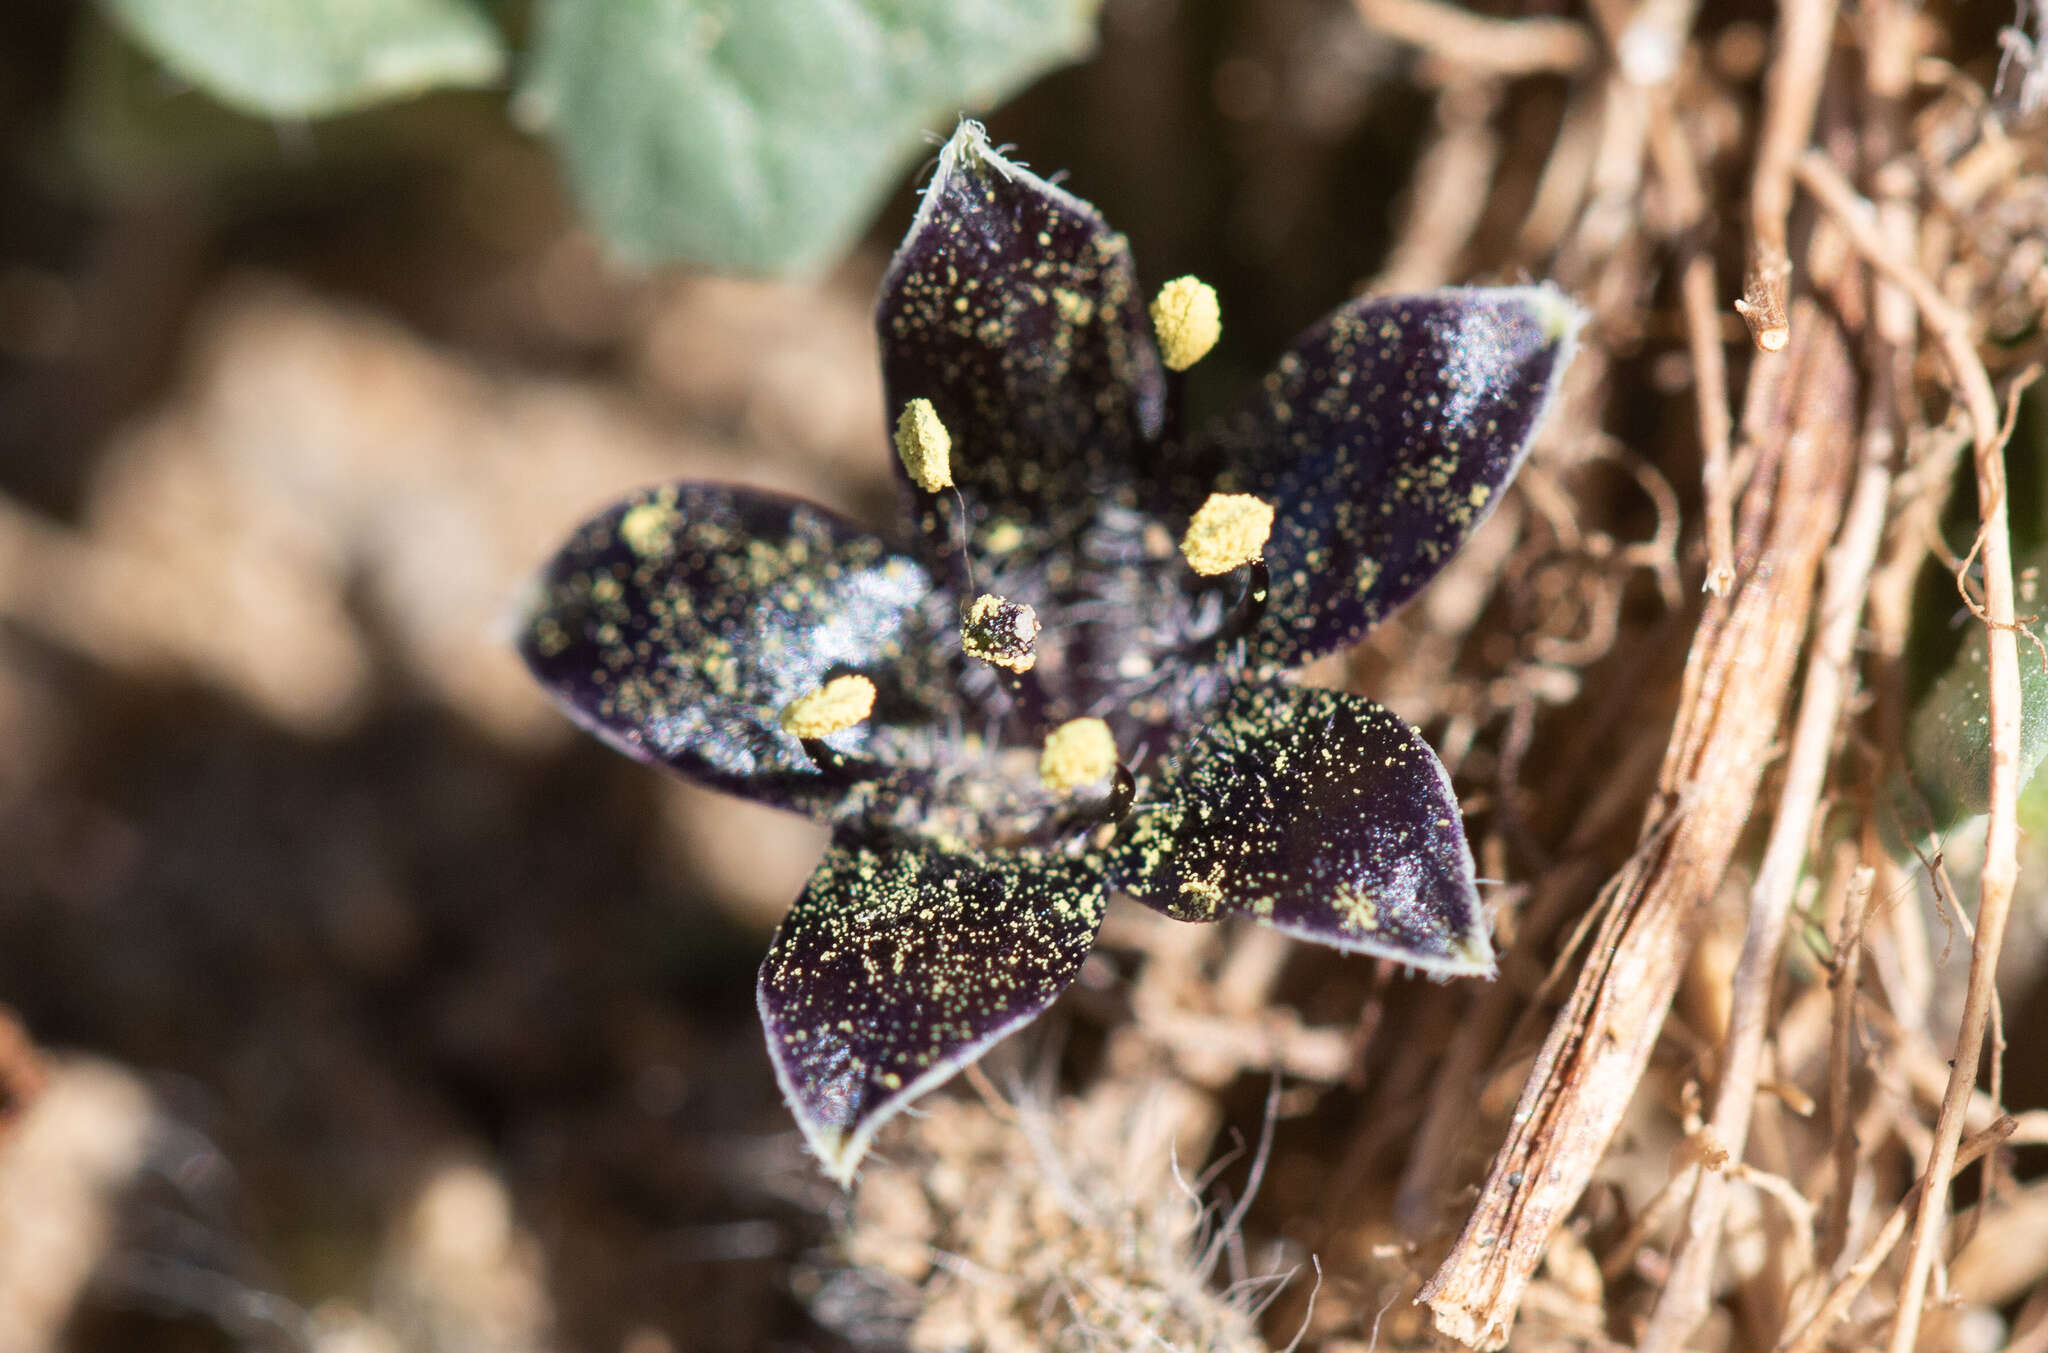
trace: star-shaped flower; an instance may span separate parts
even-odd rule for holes
[[[776,936],[759,976],[758,1004],[781,1087],[826,1171],[848,1182],[880,1123],[1044,1010],[1075,978],[1116,890],[1184,921],[1245,916],[1301,937],[1448,975],[1492,973],[1494,957],[1449,776],[1416,730],[1363,697],[1285,684],[1283,671],[1354,641],[1434,575],[1488,512],[1518,467],[1572,352],[1580,312],[1547,287],[1455,290],[1347,303],[1305,334],[1236,412],[1195,437],[1180,425],[1181,374],[1213,344],[1221,321],[1213,291],[1185,278],[1143,302],[1126,242],[1086,203],[1002,157],[970,121],[951,139],[883,286],[876,320],[913,530],[895,547],[819,507],[759,491],[685,482],[640,492],[583,525],[546,570],[520,646],[532,670],[573,719],[617,748],[714,787],[834,823],[833,845]]]

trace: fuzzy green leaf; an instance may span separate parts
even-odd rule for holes
[[[930,153],[921,133],[948,125],[962,108],[997,100],[1038,74],[1088,51],[1098,0],[610,0],[546,0],[540,11],[534,61],[520,93],[517,113],[557,142],[580,199],[617,250],[640,261],[676,259],[747,273],[795,270],[829,261],[864,225],[881,197],[915,160]]]
[[[1915,837],[1943,831],[1988,811],[1990,766],[1987,643],[1982,627],[1977,625],[1951,667],[1938,679],[1912,715],[1907,744],[1909,783],[1898,786],[1893,798],[1902,826]],[[2018,645],[2022,707],[2019,754],[2019,785],[2023,789],[2048,754],[2048,665],[2036,640],[2048,641],[2048,619],[2037,615],[2025,623]],[[2038,605],[2022,601],[2021,612],[2039,611]],[[2032,564],[2048,563],[2039,557]]]
[[[172,70],[232,108],[266,117],[320,117],[413,96],[435,87],[488,85],[500,77],[506,60],[501,37],[485,14],[467,0],[107,0],[109,10],[126,31]]]

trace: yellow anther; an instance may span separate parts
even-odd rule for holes
[[[857,674],[847,674],[836,677],[792,701],[780,711],[779,721],[784,730],[801,739],[817,739],[853,727],[869,717],[876,698],[876,688],[870,678]]]
[[[954,485],[950,465],[950,435],[929,400],[921,397],[908,400],[898,419],[894,435],[895,447],[912,481],[925,492],[933,493]]]
[[[1041,782],[1055,794],[1065,796],[1108,779],[1119,764],[1113,735],[1107,724],[1099,718],[1083,717],[1070,720],[1053,730],[1046,738],[1041,755],[1039,770]]]
[[[1164,364],[1172,371],[1186,371],[1214,348],[1221,334],[1220,302],[1214,289],[1193,276],[1185,276],[1165,283],[1150,307],[1150,315]]]
[[[1213,492],[1195,513],[1179,546],[1191,569],[1205,576],[1219,576],[1261,557],[1271,532],[1275,509],[1255,495]]]
[[[1020,673],[1031,670],[1036,664],[1035,640],[1040,630],[1040,622],[1032,606],[983,593],[971,606],[961,629],[962,648],[971,657]]]

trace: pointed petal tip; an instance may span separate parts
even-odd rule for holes
[[[942,151],[942,161],[952,163],[971,155],[984,155],[1000,160],[989,144],[985,125],[975,118],[963,116],[959,121],[953,134],[948,138]]]
[[[851,1192],[871,1134],[856,1139],[835,1129],[815,1124],[798,1111],[796,1116],[810,1150],[819,1163],[822,1173],[845,1192]]]
[[[964,169],[971,172],[977,164],[985,165],[1007,180],[1014,180],[1022,170],[1021,166],[1007,158],[990,142],[985,125],[972,117],[962,117],[953,133],[941,148],[937,168],[924,192],[925,200],[930,201],[940,196],[940,188],[954,173]],[[914,222],[911,234],[915,234],[918,222]],[[924,214],[921,210],[918,217],[923,220]]]
[[[805,1071],[791,1061],[785,1040],[777,1036],[778,1020],[766,986],[757,987],[757,1008],[763,1024],[771,1066],[784,1101],[823,1174],[849,1193],[872,1140],[883,1123],[909,1102],[909,1094],[899,1094],[868,1110],[867,1114],[850,1124],[843,1121],[851,1106],[834,1099],[806,1092]],[[832,1112],[828,1118],[820,1109]]]
[[[1554,283],[1545,282],[1532,285],[1498,289],[1501,293],[1512,296],[1526,307],[1549,341],[1568,350],[1575,348],[1578,336],[1590,319],[1590,312]]]
[[[1432,974],[1446,977],[1459,976],[1473,976],[1491,980],[1498,975],[1498,966],[1495,952],[1485,924],[1482,920],[1466,935],[1453,942],[1448,957],[1439,964],[1427,965]]]
[[[769,1047],[775,1074],[785,1101],[821,1171],[844,1190],[850,1191],[879,1131],[919,1099],[938,1088],[976,1060],[1012,1029],[1007,1029],[956,1059],[945,1061],[880,1100],[860,1106],[857,1117],[849,1123],[829,1120],[813,1111],[819,1107],[845,1114],[847,1106],[828,1100],[821,1103],[808,1099],[798,1091],[797,1069],[787,1064],[776,1039],[771,1034]]]

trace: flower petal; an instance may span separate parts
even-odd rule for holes
[[[1290,667],[1352,642],[1431,580],[1490,511],[1519,467],[1574,349],[1582,314],[1563,294],[1549,287],[1450,290],[1348,303],[1302,336],[1245,406],[1218,427],[1195,461],[1220,465],[1225,482],[1277,505],[1278,517],[1266,552],[1273,587],[1253,646],[1259,660]],[[1189,507],[1208,490],[1190,485]]]
[[[833,1178],[848,1184],[878,1127],[910,1102],[976,1059],[999,1039],[1038,1015],[1074,980],[1101,924],[1106,893],[1098,862],[940,849],[912,842],[876,844],[842,834],[779,929],[759,975],[758,1004],[779,1082],[815,1154]]]
[[[1448,775],[1420,734],[1381,706],[1347,693],[1247,682],[1234,688],[1207,723],[1191,731],[1164,772],[1163,783],[1141,798],[1130,825],[1112,849],[1111,884],[1169,916],[1200,922],[1242,914],[1305,939],[1407,963],[1438,974],[1492,974],[1494,956],[1474,884],[1474,866]]]
[[[719,789],[828,816],[853,792],[843,781],[828,781],[777,719],[783,707],[837,671],[861,671],[901,704],[908,650],[914,649],[914,610],[930,589],[926,572],[850,523],[819,507],[774,494],[725,486],[681,483],[643,490],[584,523],[544,571],[517,644],[533,673],[572,718],[618,749]],[[883,756],[891,731],[870,720],[825,739],[832,748],[853,756]]]
[[[877,317],[891,419],[915,397],[929,400],[955,446],[952,471],[980,533],[1046,546],[1066,543],[1073,528],[1065,519],[1093,508],[1092,496],[1129,481],[1139,444],[1158,432],[1164,410],[1163,375],[1149,332],[1128,245],[1090,205],[997,154],[976,122],[964,121],[944,148],[915,220],[884,280]],[[950,554],[955,527],[950,496],[921,496],[923,535],[934,558]]]

